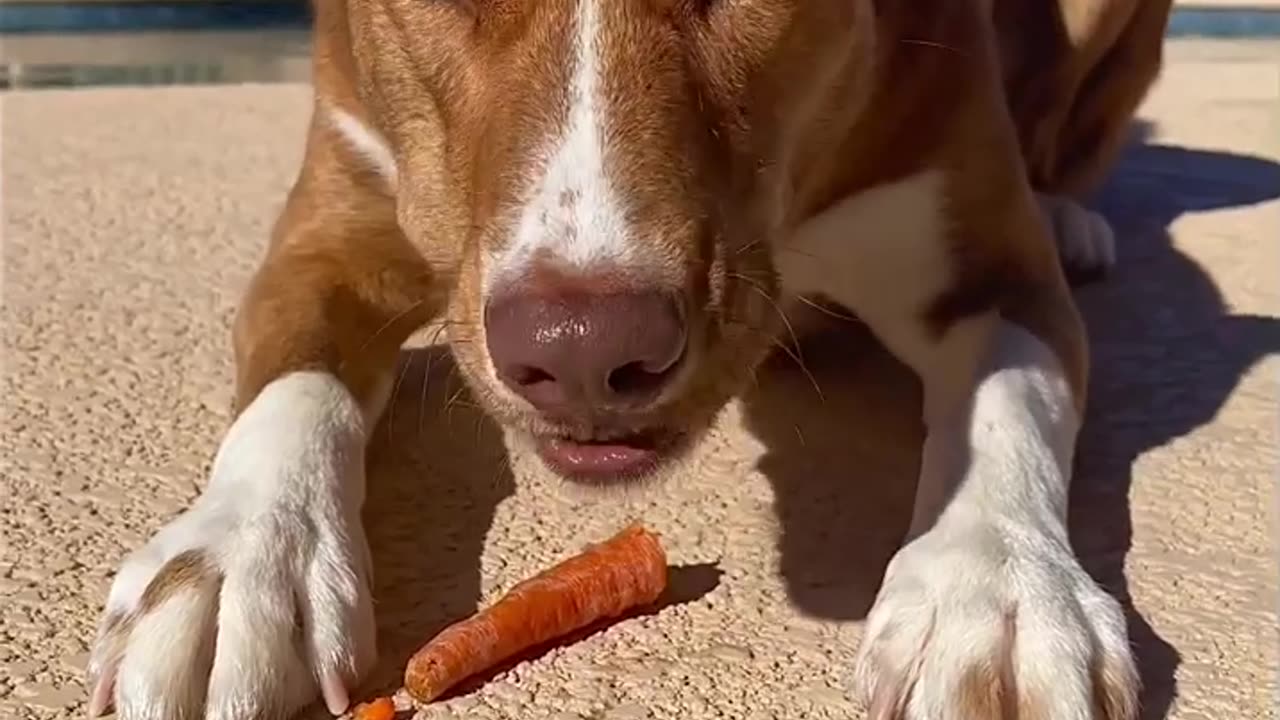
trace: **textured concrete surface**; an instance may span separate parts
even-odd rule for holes
[[[655,616],[625,623],[515,668],[480,689],[426,709],[420,717],[550,719],[861,718],[843,684],[863,618],[907,518],[918,454],[917,389],[909,377],[863,336],[851,330],[847,338],[811,347],[808,360],[824,397],[790,363],[780,363],[754,396],[732,408],[693,465],[664,485],[607,499],[566,491],[517,460],[508,468],[497,433],[460,395],[447,358],[427,348],[406,352],[401,385],[372,450],[369,519],[376,561],[378,611],[385,662],[371,689],[394,680],[407,653],[433,632],[528,574],[639,516],[665,533],[678,570],[671,604]],[[86,642],[117,561],[196,496],[226,419],[231,373],[226,323],[299,158],[309,91],[300,85],[200,89],[51,91],[3,96],[3,384],[0,395],[0,718],[73,718],[83,713]],[[1146,717],[1188,720],[1276,718],[1276,558],[1271,540],[1280,312],[1280,169],[1277,151],[1280,74],[1275,58],[1203,47],[1171,50],[1173,64],[1143,113],[1153,123],[1101,200],[1122,231],[1121,268],[1108,283],[1081,290],[1095,345],[1094,405],[1081,445],[1072,519],[1075,541],[1091,572],[1127,599],[1146,684]]]
[[[1245,8],[1254,9],[1280,9],[1280,0],[1174,0],[1175,7],[1190,8],[1212,8],[1228,10]]]

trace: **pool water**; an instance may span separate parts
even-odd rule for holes
[[[310,80],[307,3],[296,0],[185,0],[178,2],[97,2],[87,3],[0,2],[0,90],[120,85],[155,85],[266,82],[304,82]],[[1169,38],[1212,38],[1222,40],[1280,38],[1280,10],[1248,8],[1183,8],[1176,9],[1169,23]]]
[[[92,33],[47,33],[0,36],[0,89],[30,89],[120,85],[154,85],[268,82],[305,82],[309,80],[310,33],[304,29],[261,29],[253,30],[188,31],[180,30]]]

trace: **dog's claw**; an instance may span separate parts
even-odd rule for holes
[[[114,690],[119,666],[123,655],[125,639],[120,630],[120,615],[110,614],[99,629],[99,637],[87,668],[87,680],[91,689],[87,707],[87,716],[92,719],[103,715],[113,704]]]
[[[321,690],[327,709],[335,716],[340,715],[346,711],[350,705],[349,695],[344,682],[336,670],[327,670],[320,681]]]
[[[87,715],[92,720],[103,715],[111,704],[114,687],[116,670],[115,664],[118,660],[113,662],[100,673],[91,678],[92,689],[87,708]]]

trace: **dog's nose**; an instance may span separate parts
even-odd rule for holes
[[[684,314],[673,296],[656,290],[612,293],[573,292],[544,295],[515,293],[493,298],[488,305],[485,318],[488,350],[502,382],[543,411],[578,411],[635,409],[654,400],[672,377],[684,353],[687,335]]]

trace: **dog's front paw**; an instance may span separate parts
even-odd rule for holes
[[[231,429],[219,453],[208,489],[192,508],[162,529],[148,544],[127,557],[113,583],[92,652],[90,712],[95,715],[113,703],[121,720],[241,719],[282,718],[322,695],[334,714],[346,710],[349,689],[367,673],[376,659],[368,551],[359,515],[363,494],[363,442],[359,415],[337,394],[326,403],[326,386],[304,376],[284,385],[268,387]]]
[[[1057,245],[1060,261],[1068,278],[1075,283],[1084,283],[1104,276],[1112,271],[1117,263],[1116,239],[1111,224],[1099,213],[1089,209],[1073,199],[1066,197],[1040,194],[1037,198],[1042,213]]]
[[[1057,720],[1130,720],[1136,716],[1138,677],[1128,644],[1124,616],[1118,603],[1090,579],[1062,542],[1039,535],[1017,536],[982,527],[956,533],[940,527],[904,547],[892,561],[869,619],[858,659],[857,677],[873,720],[1000,720],[1010,718]]]

